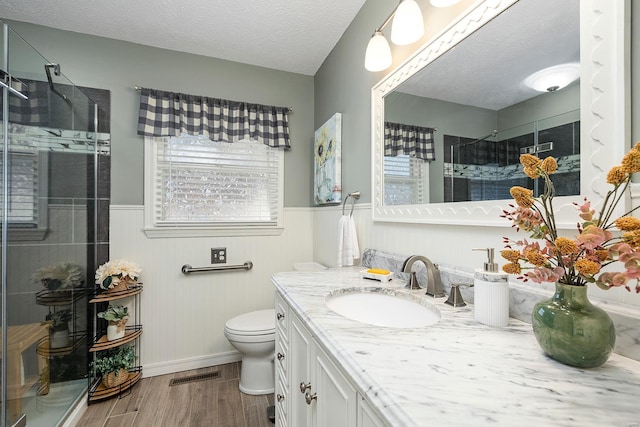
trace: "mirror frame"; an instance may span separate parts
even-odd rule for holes
[[[562,228],[574,228],[577,220],[575,202],[582,202],[586,196],[595,207],[601,203],[610,187],[606,182],[606,175],[610,168],[619,163],[630,144],[629,71],[629,1],[580,0],[580,45],[581,67],[580,105],[581,135],[581,195],[554,198],[557,225]],[[374,221],[507,227],[507,222],[500,216],[512,201],[505,200],[425,204],[419,205],[385,206],[383,168],[384,154],[384,97],[412,76],[518,1],[514,0],[484,0],[475,4],[372,88],[372,213]],[[627,200],[626,206],[618,206],[619,213],[623,213],[631,203]]]

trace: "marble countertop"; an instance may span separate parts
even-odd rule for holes
[[[372,326],[351,320],[332,312],[324,303],[327,295],[333,290],[345,287],[403,287],[404,281],[393,280],[385,284],[360,278],[358,272],[362,268],[345,268],[311,272],[285,272],[274,275],[272,280],[278,290],[308,327],[316,339],[350,377],[356,387],[392,426],[454,425],[459,426],[495,425],[502,426],[526,425],[547,426],[603,426],[640,427],[640,362],[614,354],[601,368],[581,369],[566,366],[546,357],[539,348],[529,324],[513,319],[506,328],[494,328],[474,322],[472,304],[457,309],[443,303],[445,298],[435,299],[426,297],[440,309],[442,317],[438,324],[419,328],[402,329]]]

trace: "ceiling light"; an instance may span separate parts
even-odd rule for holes
[[[424,33],[424,22],[421,10],[415,0],[402,0],[395,11],[395,15],[393,19],[391,35],[391,40],[394,44],[401,45],[407,45],[413,43],[421,38]]]
[[[553,92],[562,89],[580,77],[580,68],[578,63],[570,63],[566,64],[562,64],[543,69],[531,75],[524,80],[525,85],[539,92]]]
[[[430,0],[431,5],[435,7],[448,7],[453,5],[459,2],[461,0]]]
[[[365,68],[369,71],[374,72],[381,71],[389,67],[392,62],[391,50],[388,42],[381,31],[377,30],[373,35],[368,44],[365,57]]]

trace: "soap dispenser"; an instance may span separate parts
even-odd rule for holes
[[[494,248],[480,248],[472,250],[479,250],[486,251],[487,255],[487,262],[484,263],[484,268],[475,270],[474,279],[474,316],[476,321],[490,326],[501,327],[507,326],[509,321],[509,297],[508,274],[498,272],[498,264],[494,262]]]

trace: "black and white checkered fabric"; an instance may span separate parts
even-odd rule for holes
[[[244,139],[255,140],[272,147],[290,147],[288,120],[288,108],[246,103],[150,89],[142,89],[141,94],[138,127],[138,134],[149,136],[176,136],[184,134],[205,136],[212,140],[234,142]]]
[[[50,108],[48,83],[39,81],[27,80],[23,80],[20,88],[16,87],[21,92],[28,96],[27,100],[22,99],[14,95],[9,95],[9,122],[25,125],[50,127],[52,121]]]
[[[430,128],[389,122],[385,122],[384,131],[384,156],[395,156],[403,154],[429,161],[435,160],[434,128]]]

